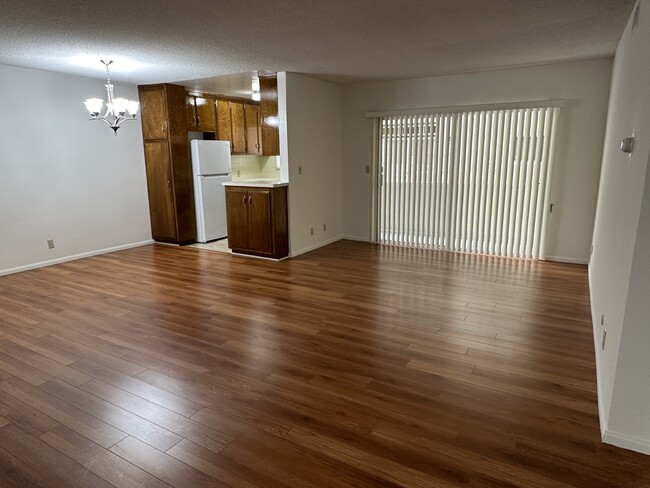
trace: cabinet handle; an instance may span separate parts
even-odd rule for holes
[[[247,198],[245,195],[243,198],[243,204],[245,205],[247,204],[246,202]]]
[[[195,126],[197,125],[196,121],[196,117],[194,116],[193,115],[192,121],[192,125]]]
[[[196,123],[197,127],[200,126],[200,117],[197,116],[196,119]]]
[[[252,205],[252,196],[249,196],[248,199],[248,204],[251,205]]]

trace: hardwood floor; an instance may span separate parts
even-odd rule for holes
[[[0,487],[232,487],[650,487],[650,457],[600,443],[586,267],[384,247],[342,241],[294,259],[275,263],[193,248],[148,246],[2,277],[0,281]]]

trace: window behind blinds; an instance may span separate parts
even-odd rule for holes
[[[548,212],[554,133],[558,123],[560,107],[551,107],[448,113],[386,116],[379,119],[379,176],[377,226],[379,242],[389,244],[538,259],[544,257],[543,240]]]

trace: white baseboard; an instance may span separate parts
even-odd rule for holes
[[[549,261],[564,263],[573,264],[587,265],[589,261],[586,259],[582,259],[574,258],[559,256],[546,256],[544,260]]]
[[[591,270],[589,267],[588,272],[588,282],[590,293],[590,307],[592,319],[592,334],[593,338],[596,364],[597,396],[599,420],[601,435],[602,437],[607,430],[607,424],[608,420],[605,414],[605,407],[603,395],[603,389],[601,375],[600,350],[597,329],[600,325],[597,319],[598,313],[597,315],[593,300],[595,296],[591,293],[592,287],[592,281]]]
[[[6,269],[0,271],[0,276],[16,273],[29,270],[53,265],[84,258],[118,251],[142,246],[154,243],[153,239],[134,243],[96,250],[58,258],[54,259]]]
[[[314,245],[303,248],[297,251],[291,251],[290,256],[292,258],[325,246],[334,242],[341,240],[344,237],[338,236],[328,240],[320,242]]]
[[[340,238],[342,239],[355,241],[364,242],[370,242],[370,240],[368,237],[364,237],[354,236],[345,235]]]
[[[645,439],[609,430],[603,432],[602,438],[604,443],[611,444],[623,448],[646,454],[650,454],[650,439]]]

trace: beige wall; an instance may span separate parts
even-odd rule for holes
[[[337,85],[291,73],[279,77],[282,168],[283,176],[288,170],[289,192],[289,205],[290,253],[294,256],[322,246],[339,239],[342,234],[342,88]],[[315,234],[309,233],[312,227]],[[286,139],[284,128],[286,122]],[[322,229],[325,224],[328,230]]]
[[[589,268],[599,391],[599,402],[603,440],[650,454],[650,174],[647,170],[650,157],[650,41],[650,0],[641,0],[640,24],[633,33],[629,23],[618,47],[615,59],[601,179],[593,241],[594,249]],[[636,138],[634,151],[631,157],[620,151],[620,140],[634,133]],[[604,330],[600,323],[603,314],[607,335],[605,347],[601,349]]]
[[[142,139],[140,122],[126,122],[115,137],[106,123],[88,120],[88,114],[83,104],[84,98],[105,97],[104,81],[29,69],[0,66],[0,106],[4,115],[0,121],[0,274],[19,270],[121,247],[136,245],[151,239]],[[138,100],[136,87],[117,84],[114,91],[122,97]],[[49,251],[46,239],[54,239],[56,248]]]
[[[611,70],[611,59],[589,61],[430,78],[350,85],[344,88],[344,169],[343,186],[344,236],[364,240],[369,238],[371,174],[366,173],[366,166],[372,165],[372,121],[363,117],[366,111],[486,104],[551,99],[565,99],[560,124],[561,137],[558,144],[555,175],[554,210],[550,217],[547,236],[546,253],[548,258],[573,262],[587,263],[591,241],[600,170]]]

